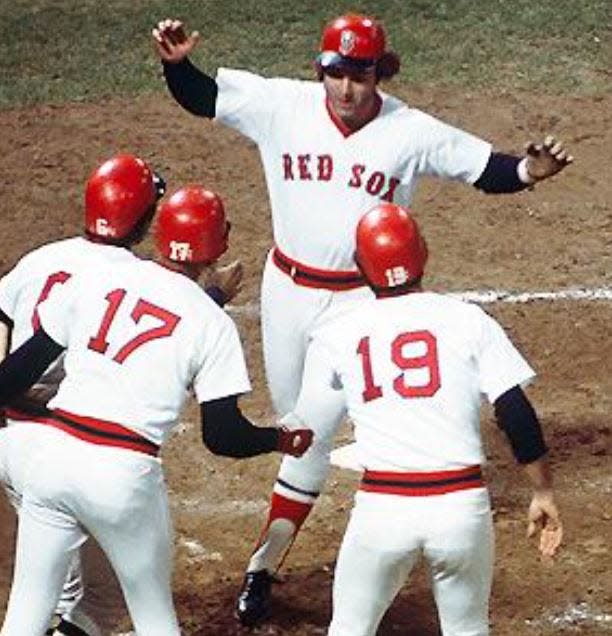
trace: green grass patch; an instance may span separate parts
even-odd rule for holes
[[[358,4],[317,0],[309,2],[234,0],[218,1],[194,0],[7,0],[0,4],[0,109],[27,104],[95,99],[109,95],[131,95],[160,90],[159,65],[150,45],[150,31],[159,19],[168,16],[180,18],[204,37],[194,56],[195,63],[212,72],[220,65],[246,68],[269,75],[312,76],[311,64],[325,20],[353,9],[374,14],[385,22],[391,47],[403,57],[402,82],[475,88],[512,88],[554,93],[595,94],[612,90],[612,2],[605,0],[384,0]]]

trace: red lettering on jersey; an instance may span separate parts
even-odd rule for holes
[[[88,343],[88,348],[99,353],[104,354],[108,348],[109,343],[105,340],[117,312],[124,299],[127,292],[123,289],[117,289],[104,296],[108,303],[108,307],[104,314],[96,336],[91,338]]]
[[[361,178],[364,173],[366,169],[366,166],[361,164],[354,164],[351,169],[352,177],[348,184],[351,187],[357,188],[361,187],[362,183],[362,179]]]
[[[132,320],[137,324],[143,316],[150,316],[160,321],[162,324],[144,331],[128,341],[119,349],[113,358],[115,362],[121,364],[138,348],[150,341],[171,336],[181,318],[175,314],[143,299],[139,299],[131,313]],[[120,288],[108,293],[105,297],[109,305],[103,316],[97,335],[89,340],[88,348],[101,354],[105,354],[109,346],[106,338],[118,311],[125,298],[127,292]]]
[[[396,337],[392,344],[392,360],[401,370],[427,368],[429,375],[429,380],[427,384],[416,386],[406,385],[404,373],[394,379],[393,386],[396,392],[405,398],[424,397],[431,397],[440,389],[440,375],[439,370],[436,338],[431,332],[423,330],[404,333]],[[404,346],[412,343],[424,343],[427,351],[421,356],[408,356],[403,353]]]
[[[381,191],[383,186],[385,182],[385,175],[381,172],[377,171],[372,173],[368,180],[366,184],[366,190],[369,194],[373,195],[377,195]]]
[[[427,368],[429,374],[429,378],[426,384],[415,386],[406,384],[405,374],[401,374],[393,379],[393,388],[402,398],[420,398],[433,396],[439,389],[441,384],[437,348],[437,341],[434,335],[426,330],[411,332],[405,332],[397,336],[391,344],[391,359],[398,368],[402,370]],[[359,342],[357,352],[361,357],[364,386],[362,397],[365,403],[383,396],[382,386],[375,384],[372,367],[369,336],[364,336]],[[412,343],[424,343],[426,348],[425,355],[409,356],[404,353],[404,347]]]
[[[47,299],[53,287],[57,284],[64,284],[71,276],[71,274],[64,271],[59,271],[48,276],[34,307],[34,309],[31,320],[32,327],[34,331],[38,330],[40,326],[40,320],[38,311],[38,307],[43,301]]]
[[[292,159],[290,155],[286,153],[282,155],[283,159],[284,179],[287,180],[293,180],[294,178],[292,167]]]
[[[171,312],[140,298],[131,314],[133,321],[137,324],[143,316],[151,316],[159,320],[163,324],[147,330],[139,334],[125,344],[116,354],[112,359],[121,364],[125,361],[125,359],[139,347],[152,340],[168,337],[172,334],[181,318]]]
[[[381,199],[389,202],[393,202],[394,194],[396,189],[401,180],[395,177],[391,177],[389,180],[389,185],[387,190],[381,197]]]
[[[362,392],[362,397],[365,403],[381,397],[383,393],[381,387],[374,384],[370,352],[369,337],[366,336],[361,339],[357,348],[357,353],[361,356],[362,366],[362,370],[364,378],[364,389]]]
[[[309,153],[304,155],[298,155],[297,159],[298,163],[299,177],[303,180],[312,180],[312,176],[309,170],[309,164],[311,156]]]
[[[333,160],[331,155],[318,155],[317,176],[319,181],[330,181],[332,176],[333,170]]]

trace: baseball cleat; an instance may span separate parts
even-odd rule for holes
[[[246,572],[240,593],[238,597],[235,614],[243,626],[254,626],[269,616],[270,612],[271,586],[274,577],[265,569],[260,571],[250,572]]]

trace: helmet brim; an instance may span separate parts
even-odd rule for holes
[[[324,71],[328,69],[338,69],[357,73],[366,72],[376,66],[378,60],[371,58],[358,58],[345,56],[335,51],[323,51],[318,56],[316,60],[317,65]]]

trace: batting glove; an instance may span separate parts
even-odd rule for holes
[[[283,453],[296,457],[301,457],[308,449],[311,445],[313,440],[314,434],[312,430],[305,428],[292,430],[284,426],[278,428],[278,439],[277,450]]]

